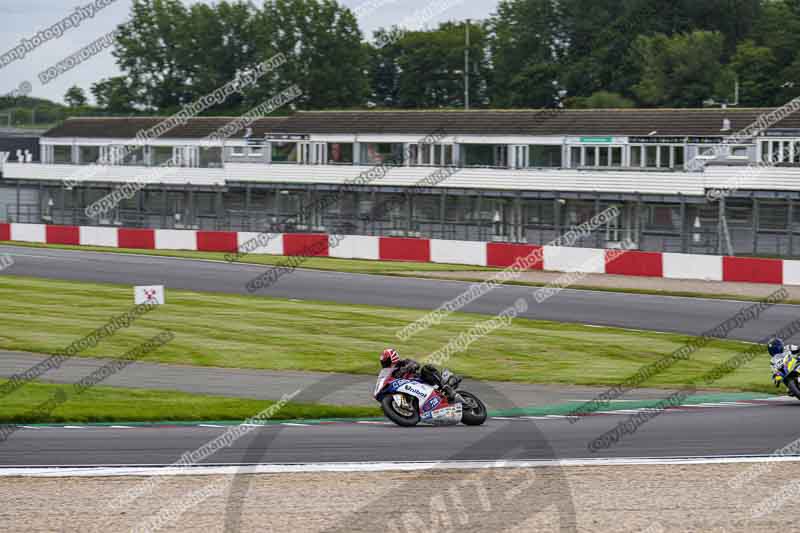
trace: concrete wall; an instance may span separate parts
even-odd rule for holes
[[[682,279],[800,285],[800,261],[666,253],[492,243],[363,236],[330,236],[326,234],[269,234],[183,230],[165,230],[23,224],[0,224],[0,241],[12,241],[146,249],[194,250],[233,253],[237,252],[291,256],[310,256],[391,261],[411,261],[483,266],[564,272],[582,272]]]

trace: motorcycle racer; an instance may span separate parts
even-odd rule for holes
[[[774,373],[773,377],[776,387],[779,386],[782,380],[778,372],[783,362],[784,358],[788,355],[797,355],[800,351],[800,347],[796,345],[786,345],[781,338],[772,338],[767,345],[767,350],[771,357],[771,365]]]
[[[401,359],[399,353],[390,347],[381,353],[380,362],[382,367],[372,396],[379,402],[386,417],[400,427],[412,427],[422,423],[436,425],[455,425],[461,423],[468,426],[475,426],[483,424],[488,416],[486,405],[474,394],[458,389],[462,379],[447,369],[439,370],[431,364],[421,365],[412,359]]]
[[[445,392],[450,397],[453,391],[450,386],[443,383],[442,376],[438,369],[432,365],[421,365],[413,359],[400,359],[399,353],[394,348],[388,348],[383,351],[380,360],[382,368],[396,367],[391,374],[396,378],[401,378],[409,375]]]

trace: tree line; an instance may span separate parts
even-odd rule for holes
[[[740,106],[776,106],[800,95],[800,0],[502,0],[487,20],[470,22],[470,104],[476,108],[698,107],[715,103],[733,103],[736,81],[740,88]],[[352,10],[332,0],[266,0],[259,5],[241,0],[222,0],[212,5],[201,3],[187,6],[179,0],[134,0],[130,20],[123,26],[113,53],[123,75],[100,80],[89,88],[101,110],[111,113],[171,112],[224,85],[242,71],[280,52],[289,55],[289,63],[212,109],[209,114],[236,114],[255,106],[294,83],[304,92],[292,105],[300,109],[384,108],[411,109],[464,108],[464,60],[466,21],[449,21],[429,30],[409,31],[399,28],[382,28],[365,37]],[[73,87],[69,105],[86,103]]]

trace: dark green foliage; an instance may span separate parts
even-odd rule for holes
[[[405,32],[397,28],[375,32],[375,43],[387,43],[383,46],[369,44],[370,60],[370,78],[373,85],[371,102],[384,107],[425,108],[464,107],[465,32],[466,23],[443,23],[436,30]],[[470,102],[472,107],[484,106],[488,103],[487,84],[489,65],[486,52],[487,28],[473,22],[470,26]]]
[[[742,106],[774,106],[800,95],[800,0],[500,0],[495,12],[484,21],[471,22],[470,89],[472,107],[652,107],[698,107],[708,100],[732,102],[736,78],[740,84]],[[281,52],[289,58],[287,64],[204,112],[208,115],[240,114],[297,83],[303,95],[277,114],[295,109],[390,108],[460,108],[464,106],[465,21],[445,22],[431,29],[381,28],[367,42],[352,10],[333,0],[225,0],[188,4],[179,0],[133,0],[130,21],[123,25],[114,54],[123,75],[98,81],[90,87],[97,105],[105,114],[171,113],[234,80],[238,74]],[[72,94],[62,115],[91,112],[79,94]],[[26,108],[22,98],[0,98],[0,108]]]

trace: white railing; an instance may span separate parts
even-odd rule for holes
[[[51,181],[64,181],[76,184],[83,181],[90,182],[112,182],[119,183],[142,182],[156,184],[160,183],[169,184],[224,185],[226,180],[225,170],[221,169],[214,169],[179,167],[150,167],[86,165],[6,163],[4,169],[4,178]]]
[[[136,182],[173,184],[224,185],[231,182],[315,184],[339,185],[352,182],[360,175],[367,176],[367,181],[358,180],[366,185],[383,186],[412,187],[433,181],[425,179],[443,171],[436,167],[389,167],[386,172],[374,172],[375,166],[273,165],[239,163],[228,163],[222,169],[173,167],[162,173],[157,167],[110,166],[89,167],[72,165],[6,163],[4,177],[31,180],[59,180],[103,182]],[[443,179],[435,182],[434,187],[488,190],[606,192],[699,196],[705,194],[703,174],[697,173],[666,171],[662,172],[621,170],[617,171],[589,171],[566,169],[529,170],[478,168],[463,168],[452,171]]]
[[[704,195],[707,189],[736,189],[790,191],[800,191],[800,167],[779,167],[756,171],[746,166],[709,166],[702,172],[607,170],[458,168],[434,187],[460,189],[583,192],[607,192],[697,196]],[[268,165],[256,163],[228,163],[222,168],[173,167],[164,170],[158,167],[106,166],[24,163],[9,161],[11,153],[0,153],[0,167],[5,178],[33,180],[65,180],[103,182],[122,182],[143,181],[148,183],[211,185],[224,185],[230,182],[314,184],[337,185],[347,183],[375,168],[367,166],[313,165]],[[365,185],[412,187],[441,169],[434,167],[388,167],[387,171],[372,176]]]

